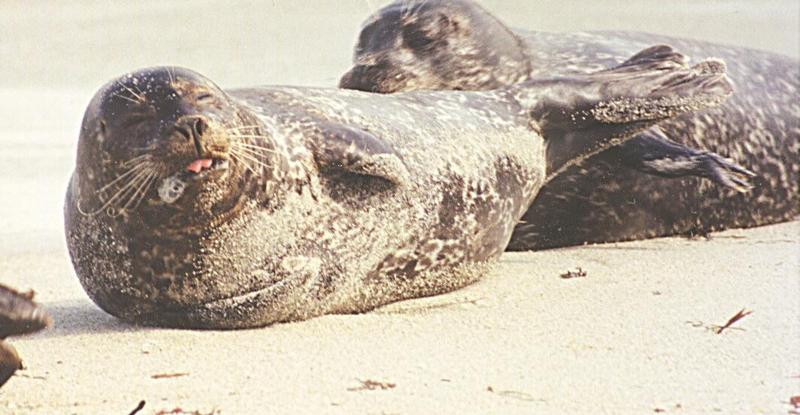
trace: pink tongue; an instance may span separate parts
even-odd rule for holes
[[[211,159],[199,159],[194,161],[187,166],[187,170],[192,172],[196,174],[201,172],[203,169],[207,169],[211,167],[213,160]]]

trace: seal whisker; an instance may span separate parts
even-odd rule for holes
[[[108,189],[113,186],[120,181],[124,179],[134,173],[148,167],[151,164],[148,162],[143,162],[132,167],[125,172],[121,174],[107,184],[100,188],[97,192],[104,192]]]
[[[251,171],[254,175],[258,176],[259,172],[249,163],[241,158],[237,156],[236,158],[235,156],[235,160],[239,161],[247,170]]]
[[[271,153],[276,153],[275,151],[271,151],[268,149],[253,146],[253,147],[244,146],[239,144],[231,146],[242,152],[246,152],[253,155],[260,156],[264,156]],[[263,152],[260,150],[264,150]]]
[[[234,132],[239,130],[248,129],[253,130],[258,128],[260,126],[256,125],[246,125],[248,126],[231,127],[226,129],[226,131],[230,132]]]
[[[113,93],[112,95],[123,99],[136,104],[139,104],[140,102],[129,97],[123,95],[119,93]]]
[[[122,164],[123,167],[131,166],[136,164],[136,163],[144,161],[148,161],[152,158],[150,154],[142,154],[138,156],[136,156],[123,163]]]
[[[257,138],[268,139],[269,137],[261,135],[238,135],[235,137],[244,138]],[[240,143],[252,145],[256,145],[255,144],[244,142],[237,142]]]
[[[116,190],[116,191],[108,201],[109,202],[118,200],[123,199],[129,196],[129,192],[135,188],[139,183],[139,182],[149,175],[150,169],[139,172],[132,178],[122,186]],[[102,192],[99,196],[101,201],[103,196]]]
[[[150,170],[148,175],[137,188],[134,194],[127,203],[123,207],[124,210],[135,210],[139,205],[146,195],[155,179],[158,177],[158,171],[154,168]]]
[[[276,150],[257,145],[246,143],[241,142],[237,142],[235,145],[240,147],[240,149],[254,151],[252,150],[262,151],[266,153],[276,154],[278,153]]]
[[[243,134],[239,133],[234,135],[236,136],[234,137],[241,138],[256,138],[269,139],[269,137],[264,135],[254,134]]]
[[[255,163],[259,166],[266,168],[268,165],[260,160],[258,160],[257,155],[253,153],[250,153],[242,151],[233,151],[232,149],[231,154],[235,154],[241,158],[244,159],[251,161]]]
[[[234,160],[243,165],[246,169],[251,171],[254,175],[259,175],[259,171],[258,173],[255,168],[249,163],[247,161],[244,156],[238,153],[232,152],[231,151],[231,156]]]
[[[247,142],[243,141],[239,141],[234,144],[239,145],[251,147],[262,148],[269,151],[274,152],[275,152],[275,150],[264,147],[260,145]],[[260,136],[255,136],[241,135],[237,137],[246,138],[262,138],[266,139],[268,137]]]
[[[230,155],[231,159],[237,164],[241,164],[243,166],[247,169],[253,171],[248,164],[241,160],[238,155],[235,154],[231,152]]]
[[[158,177],[155,170],[151,170],[146,174],[137,178],[137,180],[132,182],[129,190],[125,192],[124,198],[122,197],[118,198],[119,213],[135,210],[143,199],[147,192],[154,178]],[[121,202],[126,199],[128,200],[124,203]]]
[[[258,139],[259,138],[263,139],[267,139],[268,137],[257,135],[239,135],[236,137],[241,138],[254,138]],[[249,143],[246,144],[254,145],[255,144]]]
[[[116,185],[120,182],[130,178],[134,177],[146,169],[147,165],[145,162],[141,164],[136,166],[119,175],[110,182],[106,184],[102,187],[98,189],[96,193],[104,193]]]
[[[134,102],[138,103],[142,103],[146,102],[146,100],[143,96],[138,94],[133,90],[129,87],[117,79],[116,83],[124,88],[133,95],[136,99]],[[122,97],[122,95],[118,95],[118,96]]]
[[[253,150],[245,148],[239,148],[235,150],[240,157],[244,157],[255,162],[259,166],[263,168],[268,169],[269,165],[262,161],[257,158],[265,156],[263,153],[259,153]],[[301,163],[301,167],[308,173],[308,169],[305,165]],[[266,150],[268,149],[261,148],[261,150]]]
[[[118,200],[127,195],[130,189],[137,185],[140,180],[148,175],[151,170],[147,169],[143,170],[137,168],[138,171],[134,177],[123,186],[118,189],[111,197],[104,201],[103,194],[105,190],[101,189],[96,192],[99,194],[98,199],[103,203],[100,207],[93,211],[89,212],[83,210],[79,203],[76,203],[79,213],[85,216],[93,216],[111,206]],[[132,169],[122,175],[125,175],[127,175],[136,170]],[[115,179],[115,182],[119,180],[122,176]],[[105,186],[107,187],[111,184]]]
[[[143,98],[146,94],[139,88],[134,83],[133,88],[138,94],[138,96],[142,96]],[[143,99],[146,101],[146,99],[144,98]]]

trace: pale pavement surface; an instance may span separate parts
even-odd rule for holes
[[[79,287],[64,247],[61,208],[83,110],[97,87],[112,77],[139,67],[174,63],[196,69],[225,87],[267,84],[334,86],[348,65],[358,26],[378,1],[168,2],[85,2],[0,2],[0,281],[22,289],[34,288],[56,321],[56,327],[34,336],[10,339],[28,366],[0,390],[0,414],[128,414],[144,399],[143,415],[176,409],[227,414],[274,413],[410,414],[417,413],[755,413],[780,414],[789,412],[789,400],[800,388],[800,222],[715,234],[710,241],[675,238],[504,255],[499,267],[478,284],[448,295],[400,303],[363,315],[328,316],[304,322],[238,332],[206,332],[141,328],[122,323],[97,309]],[[766,49],[798,57],[800,6],[794,1],[507,1],[495,0],[485,5],[516,27],[544,30],[620,29],[641,30]],[[718,335],[708,328],[725,322],[743,307],[754,312]],[[580,266],[589,273],[585,278],[564,280],[558,276]]]

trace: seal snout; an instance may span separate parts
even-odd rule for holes
[[[209,130],[209,124],[205,117],[192,115],[193,116],[184,116],[177,120],[174,128],[177,133],[193,145],[199,157],[202,158],[204,154],[209,152],[206,145],[206,140],[204,140],[204,133]]]
[[[402,89],[410,88],[409,83],[415,77],[409,72],[396,67],[384,59],[382,60],[366,63],[358,63],[342,76],[339,83],[339,88],[363,91],[377,93],[388,93],[395,92]]]
[[[339,85],[340,88],[357,90],[368,92],[378,92],[375,87],[376,83],[370,74],[378,72],[375,65],[356,65],[347,72],[341,79]]]
[[[203,116],[186,116],[179,119],[176,123],[175,127],[176,131],[188,139],[197,142],[204,132],[208,130],[209,127],[208,122]]]
[[[195,159],[186,166],[186,171],[196,174],[199,174],[207,170],[223,169],[228,166],[228,146],[227,141],[218,134],[215,134],[210,122],[203,116],[197,115],[189,115],[179,118],[176,122],[174,128],[176,136],[183,139],[192,146]]]

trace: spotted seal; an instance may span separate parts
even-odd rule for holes
[[[605,147],[616,144],[658,121],[720,102],[733,91],[720,61],[710,60],[690,67],[670,48],[658,47],[643,51],[615,69],[560,79],[542,79],[492,92],[416,92],[386,96],[346,90],[287,87],[264,87],[224,91],[202,75],[182,68],[151,68],[129,73],[103,86],[88,105],[81,130],[76,165],[66,196],[65,223],[67,242],[76,273],[87,294],[104,310],[127,321],[177,327],[225,329],[260,326],[332,313],[361,312],[390,302],[454,290],[479,278],[506,247],[515,223],[533,199],[547,174]]]
[[[9,336],[32,333],[44,329],[52,324],[52,320],[46,312],[37,304],[33,301],[34,291],[20,292],[0,283],[0,387],[4,385],[16,371],[22,368],[22,362],[15,349],[4,341]]]
[[[717,56],[725,61],[738,92],[721,107],[681,116],[639,134],[632,140],[569,169],[545,185],[515,231],[508,249],[523,250],[681,234],[703,233],[733,227],[748,227],[790,220],[800,213],[798,190],[800,139],[800,105],[797,100],[800,75],[798,62],[785,56],[738,47],[632,32],[549,33],[511,30],[480,6],[469,0],[401,0],[386,6],[364,23],[355,50],[354,67],[341,78],[340,87],[381,92],[420,90],[490,90],[544,75],[555,76],[589,72],[616,65],[636,50],[648,45],[668,44],[692,57]]]

